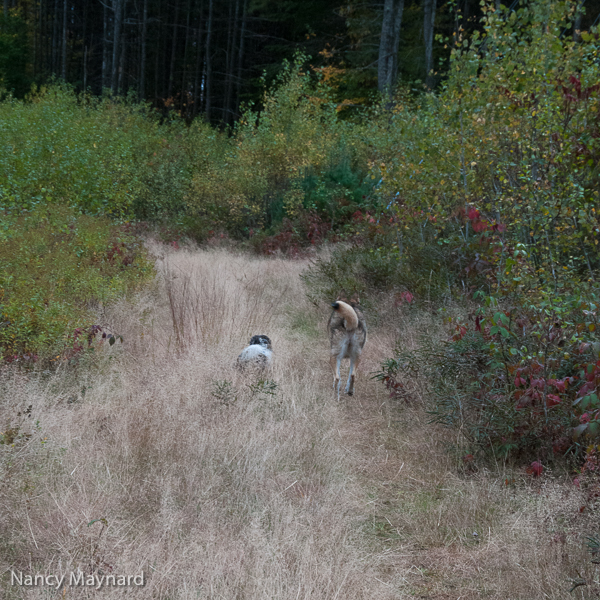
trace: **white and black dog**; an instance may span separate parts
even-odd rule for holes
[[[265,335],[256,335],[251,338],[249,345],[239,354],[237,361],[237,366],[242,369],[246,367],[256,367],[262,369],[270,367],[272,363],[273,354],[271,341],[269,337]]]

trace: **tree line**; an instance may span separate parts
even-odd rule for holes
[[[479,0],[351,0],[343,4],[338,0],[146,0],[4,0],[0,24],[0,86],[23,96],[34,82],[40,84],[54,76],[97,95],[108,89],[113,95],[132,93],[166,112],[173,109],[188,120],[200,115],[214,123],[231,124],[238,118],[243,103],[260,101],[264,73],[269,81],[278,71],[284,59],[290,59],[298,48],[312,56],[313,66],[335,66],[344,96],[364,98],[376,90],[390,94],[399,79],[422,82],[430,90],[441,80],[450,46],[476,25],[481,14]],[[590,27],[600,12],[600,0],[576,0],[576,28]]]

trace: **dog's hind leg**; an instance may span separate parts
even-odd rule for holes
[[[337,356],[333,354],[330,358],[330,364],[333,374],[334,379],[333,384],[334,392],[336,392],[339,400],[340,386],[340,367],[341,359],[338,354]]]
[[[355,378],[355,370],[358,366],[360,362],[360,356],[351,356],[350,363],[349,377],[347,383],[345,390],[346,394],[351,396],[354,394]]]

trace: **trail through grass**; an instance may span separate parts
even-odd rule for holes
[[[414,381],[414,405],[396,406],[369,376],[390,353],[398,335],[406,345],[415,344],[419,333],[439,334],[433,317],[393,315],[384,325],[372,325],[354,397],[336,401],[332,392],[325,327],[329,309],[309,304],[299,275],[306,266],[302,261],[254,258],[225,251],[174,251],[156,246],[159,277],[154,288],[135,300],[108,308],[98,317],[126,339],[124,344],[97,348],[98,359],[51,373],[26,372],[11,366],[1,377],[0,429],[4,434],[0,450],[0,571],[6,599],[120,597],[124,589],[105,584],[98,592],[86,587],[65,585],[58,593],[46,586],[24,588],[11,585],[10,570],[33,575],[67,575],[79,569],[88,576],[145,574],[145,587],[129,586],[129,594],[141,598],[273,599],[510,598],[564,598],[569,577],[594,577],[593,568],[574,530],[588,525],[588,514],[578,512],[583,493],[549,476],[535,485],[513,475],[459,472],[460,462],[447,451],[447,434],[428,425]],[[273,371],[262,378],[235,370],[235,358],[253,334],[269,334],[276,357]],[[591,593],[591,584],[577,592]]]

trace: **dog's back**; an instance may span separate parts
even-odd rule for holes
[[[353,308],[357,318],[356,326],[352,327],[353,323],[348,323],[344,314],[337,310],[333,310],[328,323],[327,328],[331,345],[331,352],[336,356],[341,355],[340,358],[351,358],[351,355],[359,356],[367,340],[367,329],[365,319],[362,310],[357,303],[351,302],[348,304]]]
[[[352,301],[348,303],[338,300],[332,304],[333,310],[329,320],[327,328],[331,345],[330,362],[334,378],[334,388],[339,395],[340,365],[343,358],[350,358],[350,372],[345,391],[349,396],[354,394],[355,375],[354,370],[360,362],[361,353],[367,339],[367,328],[363,312],[358,302]]]

